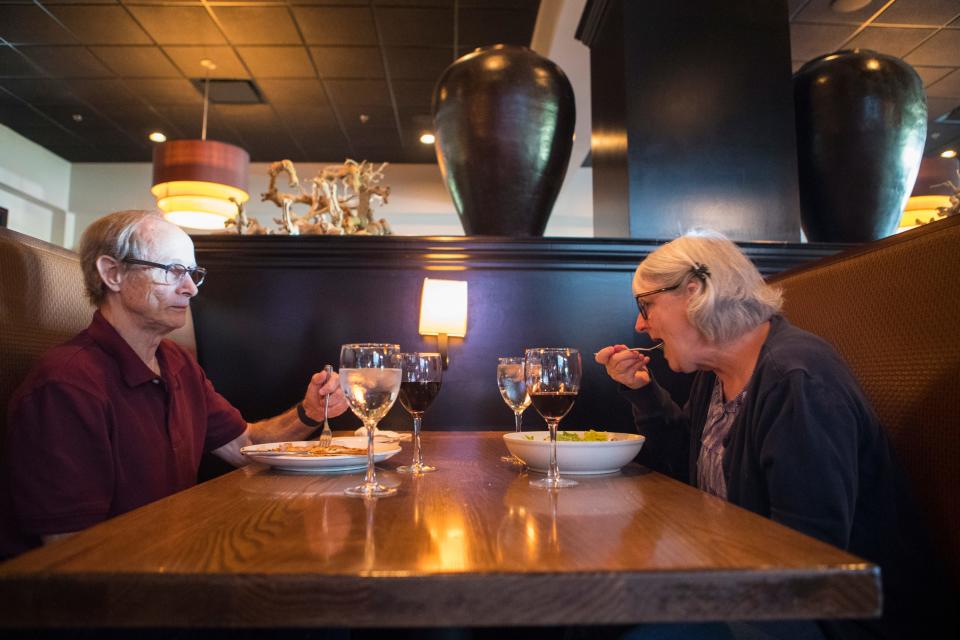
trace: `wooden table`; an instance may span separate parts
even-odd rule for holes
[[[382,482],[399,486],[398,496],[368,501],[343,496],[343,489],[358,482],[359,475],[292,475],[255,464],[117,518],[68,539],[0,565],[0,625],[11,627],[103,626],[201,627],[408,626],[636,623],[650,621],[864,617],[879,614],[881,581],[876,566],[632,463],[620,475],[580,478],[580,485],[554,492],[529,487],[528,475],[498,461],[505,450],[498,432],[482,433],[426,433],[423,456],[441,470],[422,477],[401,476],[392,470],[410,459],[410,447],[380,466]]]

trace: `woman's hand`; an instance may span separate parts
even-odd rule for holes
[[[597,352],[595,359],[597,363],[605,366],[607,374],[614,380],[631,389],[639,389],[649,384],[652,378],[647,368],[650,358],[635,351],[631,351],[623,344],[606,347]]]

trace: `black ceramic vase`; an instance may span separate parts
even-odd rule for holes
[[[551,61],[524,47],[503,45],[482,47],[460,58],[443,72],[435,89],[433,107],[436,147],[439,164],[466,235],[542,236],[566,172],[572,147],[575,124],[575,106],[573,90],[563,71]]]
[[[922,81],[913,68],[897,58],[867,50],[847,50],[821,56],[810,61],[797,72],[793,80],[796,117],[801,223],[808,240],[832,242],[864,242],[888,236],[895,231],[917,175],[925,142],[927,111]]]

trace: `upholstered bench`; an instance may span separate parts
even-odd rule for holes
[[[956,587],[960,587],[960,217],[951,217],[775,276],[770,280],[784,287],[786,316],[795,324],[823,337],[834,345],[853,369],[887,430],[925,516],[934,545]]]

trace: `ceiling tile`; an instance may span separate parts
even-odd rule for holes
[[[942,67],[933,67],[915,66],[914,69],[920,76],[925,87],[930,85],[942,78],[951,72],[954,68]]]
[[[115,138],[117,134],[114,126],[109,119],[83,106],[70,106],[51,105],[38,107],[44,114],[64,128],[85,137],[91,131],[112,130]],[[74,120],[74,116],[78,116],[82,119],[78,122]]]
[[[167,105],[202,104],[202,96],[187,79],[129,79],[126,84],[130,89],[155,106]]]
[[[385,45],[399,45],[416,46],[428,42],[438,46],[453,45],[453,13],[450,9],[434,8],[403,8],[377,7],[376,14],[381,35]],[[461,29],[465,27],[465,23],[460,23]]]
[[[931,29],[887,28],[877,27],[868,27],[847,44],[846,47],[868,49],[896,57],[902,57],[915,48],[925,39],[935,32]]]
[[[185,106],[181,105],[163,105],[155,108],[163,120],[169,122],[179,129],[187,138],[200,138],[202,130],[202,105]],[[212,105],[208,117],[208,136],[220,140],[222,135],[228,130],[223,122],[218,120],[215,114],[215,109]]]
[[[50,8],[51,12],[82,42],[86,44],[151,44],[150,38],[122,6],[73,6],[65,5]]]
[[[180,77],[181,73],[162,52],[160,48],[153,46],[111,46],[107,47],[90,47],[92,53],[104,63],[108,68],[121,77],[140,77],[144,78],[155,77]]]
[[[928,96],[927,100],[928,118],[935,119],[950,112],[960,104],[960,100],[953,98],[945,98]]]
[[[807,4],[808,4],[810,0],[788,0],[788,14],[791,19]]]
[[[22,103],[16,104],[8,104],[0,103],[0,123],[12,129],[17,130],[22,127],[35,127],[33,128],[52,126],[50,120],[41,112]]]
[[[310,50],[320,75],[325,78],[384,78],[383,64],[379,47],[311,47]]]
[[[832,52],[838,49],[841,45],[853,32],[856,27],[829,25],[825,26],[801,24],[790,24],[791,59],[807,61],[820,55]]]
[[[29,46],[20,49],[27,57],[46,71],[52,77],[97,77],[112,76],[111,71],[93,56],[85,47],[75,46]]]
[[[354,105],[344,106],[339,109],[339,114],[344,125],[347,135],[352,136],[359,132],[369,129],[396,128],[396,122],[392,107],[382,104],[370,104],[366,105]],[[361,113],[367,117],[366,123],[360,120]]]
[[[115,78],[97,78],[93,79],[68,79],[64,85],[78,97],[83,100],[101,107],[112,105],[118,109],[127,110],[133,105],[144,107],[143,102],[136,97],[127,87],[123,81]]]
[[[209,59],[216,65],[215,69],[209,72],[210,78],[231,79],[240,79],[250,77],[242,62],[233,49],[228,46],[166,46],[162,48],[184,76],[191,78],[205,78],[209,71],[199,63],[204,59]]]
[[[258,78],[315,78],[315,70],[305,47],[299,46],[295,47],[278,46],[276,47],[237,47],[238,52],[254,76]]]
[[[34,105],[65,104],[79,104],[79,100],[70,91],[66,84],[57,80],[42,78],[27,79],[13,78],[0,78],[0,85],[19,99],[4,100],[4,95],[0,93],[0,100],[7,102],[18,102],[22,100]]]
[[[427,79],[436,81],[442,73],[453,61],[452,50],[443,48],[407,47],[394,47],[387,49],[387,63],[389,67],[391,78],[395,80],[410,79]]]
[[[386,127],[369,127],[357,128],[349,132],[350,140],[354,146],[392,146],[392,144],[400,144],[400,139],[396,126]]]
[[[334,103],[338,105],[359,105],[386,104],[390,101],[386,83],[381,80],[330,80],[325,82]]]
[[[84,138],[72,132],[65,131],[51,123],[49,126],[29,127],[21,127],[17,129],[18,133],[23,136],[42,146],[47,147],[55,144],[68,145],[89,144]]]
[[[305,40],[308,44],[331,45],[377,45],[377,40],[371,10],[367,7],[294,7],[294,14]]]
[[[853,12],[843,13],[835,12],[830,8],[831,0],[810,0],[793,19],[799,22],[804,22],[824,24],[846,24],[859,25],[871,17],[877,10],[876,1],[872,2],[861,9]]]
[[[31,63],[13,47],[3,46],[0,49],[0,76],[5,77],[35,77],[43,75],[43,71]]]
[[[340,131],[340,127],[331,109],[324,106],[302,105],[285,104],[276,106],[277,117],[293,132],[298,132],[307,130],[314,131],[328,130],[333,131]]]
[[[942,79],[927,87],[927,95],[931,97],[944,98],[954,98],[960,101],[960,70],[955,70]]]
[[[960,6],[956,0],[898,0],[889,7],[877,18],[876,23],[892,23],[918,25],[943,26],[960,15]]]
[[[461,10],[459,22],[460,28],[459,38],[460,43],[476,47],[499,43],[529,46],[532,32],[536,19],[536,11],[521,11],[490,9],[469,9]]]
[[[284,7],[219,7],[214,7],[214,12],[232,44],[268,45],[301,44],[300,36],[288,9]]]
[[[127,5],[129,10],[158,44],[213,45],[226,44],[226,41],[213,21],[202,7]]]
[[[290,104],[329,107],[327,97],[319,80],[313,78],[283,79],[265,78],[257,80],[257,84],[266,101],[275,105],[283,105]]]
[[[392,83],[394,93],[398,107],[405,107],[409,106],[422,107],[429,110],[432,101],[435,85],[435,81],[421,80],[397,80]]]
[[[960,59],[960,31],[951,29],[938,32],[912,52],[904,59],[912,65],[918,65],[943,66],[945,60],[952,64],[956,64]]]
[[[52,18],[37,6],[33,5],[0,5],[0,37],[12,44],[72,44],[76,42],[75,38]]]

